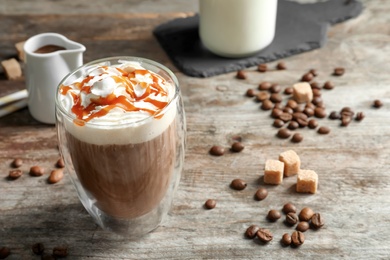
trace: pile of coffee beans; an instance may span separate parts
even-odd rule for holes
[[[52,170],[47,180],[49,184],[53,184],[58,182],[62,180],[64,175],[63,172],[63,168],[65,167],[64,162],[62,158],[59,158],[55,164],[56,169]],[[8,176],[8,180],[15,180],[19,178],[23,175],[23,171],[20,169],[23,165],[23,160],[20,158],[16,158],[11,162],[10,166],[13,168],[9,171]],[[42,166],[36,165],[34,165],[30,167],[29,171],[29,175],[33,177],[39,177],[44,175],[45,174],[45,170]]]

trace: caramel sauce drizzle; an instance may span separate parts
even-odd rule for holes
[[[127,72],[119,68],[115,68],[122,74],[119,76],[111,76],[115,82],[124,86],[127,94],[129,95],[131,99],[125,96],[121,95],[117,97],[112,93],[104,97],[95,98],[91,99],[91,103],[86,107],[82,106],[81,96],[71,92],[74,104],[71,110],[76,116],[74,123],[79,125],[83,125],[94,118],[101,117],[107,114],[114,108],[118,107],[127,112],[138,111],[144,111],[156,117],[157,119],[162,117],[155,114],[161,110],[168,104],[168,102],[151,99],[149,95],[158,95],[167,96],[167,93],[159,83],[159,79],[162,83],[166,83],[164,79],[158,75],[153,74],[144,69],[138,69],[131,72]],[[77,89],[86,94],[91,93],[91,86],[85,85],[95,77],[93,76],[88,76],[80,82],[73,83]],[[155,111],[152,109],[140,108],[137,107],[133,104],[140,101],[149,103],[156,107]],[[149,84],[145,82],[138,82],[135,76],[140,75],[144,76],[149,74],[152,79],[153,83]],[[145,91],[143,95],[139,97],[136,96],[134,89],[137,84],[140,84]],[[65,95],[73,88],[63,85],[60,88],[60,94]],[[97,106],[103,106],[100,110],[95,111]],[[101,66],[102,69],[107,70],[108,66]],[[106,74],[104,71],[101,75]]]

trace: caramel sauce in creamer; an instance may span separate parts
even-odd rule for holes
[[[80,82],[73,83],[74,85],[80,92],[80,94],[71,93],[74,103],[74,104],[71,110],[76,116],[74,123],[79,125],[83,125],[94,118],[101,117],[109,113],[114,108],[118,107],[127,112],[144,111],[158,119],[161,115],[156,115],[169,103],[166,101],[161,101],[150,98],[151,94],[158,95],[167,96],[167,91],[161,86],[159,82],[163,83],[167,82],[162,77],[145,69],[137,69],[131,72],[127,72],[119,68],[115,68],[122,74],[120,76],[114,75],[110,77],[117,83],[122,84],[125,88],[127,93],[130,97],[130,99],[124,95],[116,96],[113,92],[105,97],[99,97],[91,100],[91,103],[86,107],[82,106],[81,93],[90,94],[91,92],[91,87],[87,83],[95,77],[93,76],[87,76]],[[141,101],[155,105],[155,110],[143,108],[139,108],[134,105],[135,102],[139,102]],[[152,79],[153,83],[149,84],[146,82],[139,82],[135,79],[137,75],[148,76]],[[135,93],[134,88],[138,84],[146,90],[143,95],[138,97]],[[73,87],[63,85],[59,88],[62,95],[66,95]],[[107,66],[101,66],[100,68],[107,70]],[[102,107],[97,110],[97,106]]]

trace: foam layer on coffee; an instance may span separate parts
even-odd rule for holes
[[[99,145],[137,143],[145,142],[154,138],[166,130],[175,118],[176,114],[176,106],[174,102],[170,103],[175,94],[175,86],[157,74],[142,67],[138,62],[125,62],[109,66],[97,65],[88,69],[83,76],[68,85],[61,85],[60,90],[60,101],[64,109],[70,113],[72,119],[64,118],[66,130],[79,139],[85,142]]]

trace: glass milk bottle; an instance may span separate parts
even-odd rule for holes
[[[250,56],[263,49],[271,43],[274,37],[277,11],[277,0],[199,0],[199,9],[200,21],[199,32],[202,43],[209,50],[215,54],[225,57],[236,58]]]

